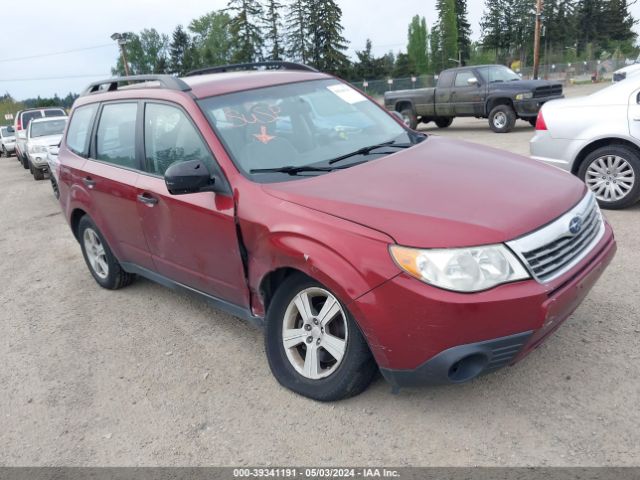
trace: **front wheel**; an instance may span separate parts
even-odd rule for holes
[[[32,172],[34,179],[34,180],[39,181],[44,179],[44,171],[41,169],[36,167],[32,167]]]
[[[9,156],[8,151],[7,151],[5,146],[3,144],[2,149],[2,151],[0,155],[6,158],[10,157]]]
[[[400,110],[400,114],[406,126],[413,130],[417,128],[418,124],[418,120],[417,115],[412,108],[408,108],[401,111]]]
[[[578,175],[594,193],[601,207],[608,209],[623,209],[636,203],[640,198],[640,155],[630,148],[622,145],[612,145],[598,149],[587,156],[579,168]]]
[[[498,105],[490,111],[489,120],[490,129],[496,133],[508,133],[513,130],[517,118],[515,112],[511,106],[507,105]]]
[[[103,236],[89,216],[85,215],[81,219],[78,226],[78,236],[85,261],[92,275],[98,284],[104,288],[114,290],[122,288],[132,283],[135,278],[134,275],[124,271],[110,249],[106,241]]]
[[[451,117],[440,117],[435,120],[437,127],[442,129],[450,127],[453,122],[453,118]]]
[[[320,401],[326,402],[339,400],[357,395],[366,389],[375,375],[377,368],[364,338],[350,313],[328,289],[312,279],[301,274],[297,274],[288,278],[277,291],[268,309],[265,339],[265,348],[271,371],[281,385],[301,395]]]
[[[30,169],[29,161],[28,158],[24,155],[23,154],[21,161],[22,165],[24,169]]]

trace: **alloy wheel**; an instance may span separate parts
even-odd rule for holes
[[[83,240],[86,254],[92,269],[97,276],[102,279],[106,279],[109,274],[109,268],[105,248],[96,232],[90,228],[86,228],[83,235]]]
[[[507,124],[508,120],[507,115],[503,112],[498,112],[494,117],[493,121],[494,125],[497,129],[501,129],[505,127]]]
[[[312,287],[299,292],[290,302],[284,315],[282,333],[282,340],[287,358],[298,373],[307,379],[316,380],[328,377],[338,369],[346,352],[348,333],[348,327],[346,315],[339,301],[330,293],[326,290],[318,287]]]
[[[635,185],[636,177],[634,170],[630,163],[622,157],[615,155],[607,155],[598,158],[591,163],[586,173],[585,181],[588,186],[594,193],[597,199],[604,202],[613,202],[621,200],[626,197]]]

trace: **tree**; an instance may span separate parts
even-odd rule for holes
[[[590,44],[595,44],[597,50],[601,44],[602,20],[602,9],[601,0],[579,0],[577,4],[576,13],[576,21],[578,36],[577,48],[580,53],[584,52],[588,49]]]
[[[458,30],[456,12],[455,0],[437,0],[436,7],[438,14],[438,25],[440,33],[440,48],[444,66],[448,66],[451,59],[458,59],[459,55],[458,46]]]
[[[231,62],[233,50],[233,44],[231,35],[228,28],[231,18],[226,12],[213,11],[192,21],[189,26],[189,29],[194,35],[193,43],[198,52],[202,64],[206,66],[224,65]]]
[[[455,0],[455,7],[458,41],[458,50],[461,56],[462,64],[465,65],[471,57],[471,26],[468,19],[467,0]]]
[[[357,59],[353,66],[353,79],[359,79],[372,80],[378,78],[379,73],[377,70],[377,65],[372,53],[372,43],[370,39],[367,39],[365,48],[364,50],[355,52]]]
[[[287,56],[293,60],[306,64],[310,56],[310,45],[308,33],[307,22],[309,15],[309,4],[308,0],[293,0],[289,7],[289,11],[285,18],[286,22]]]
[[[430,42],[430,51],[431,71],[436,75],[444,69],[445,63],[443,58],[443,54],[441,46],[441,39],[440,28],[437,23],[432,29],[431,33]]]
[[[199,66],[197,51],[188,34],[181,25],[178,25],[174,31],[172,36],[172,40],[169,47],[170,54],[169,65],[171,72],[182,76],[191,70]]]
[[[622,48],[626,50],[632,47],[637,35],[633,30],[633,28],[636,22],[629,12],[629,6],[627,0],[609,0],[603,7],[603,17],[602,25],[603,31],[607,33],[608,46],[611,50],[615,47]]]
[[[265,38],[267,42],[268,56],[269,60],[276,61],[281,61],[285,55],[284,48],[285,46],[282,40],[283,27],[281,11],[284,6],[276,0],[267,0],[265,15],[263,20],[266,30]]]
[[[405,78],[410,76],[416,74],[417,70],[414,63],[410,58],[408,54],[404,53],[400,53],[396,56],[396,60],[392,76],[396,78]]]
[[[132,75],[159,73],[166,73],[168,46],[169,41],[167,35],[161,34],[155,29],[150,29],[143,29],[139,34],[131,33],[127,34],[128,39],[125,47],[130,70]],[[121,55],[120,55],[115,66],[112,70],[112,74],[125,75],[125,70]]]
[[[417,15],[413,17],[408,30],[408,37],[407,54],[413,69],[412,73],[419,74],[426,74],[429,70],[428,43],[428,30],[425,18]]]
[[[261,5],[258,0],[229,0],[227,11],[231,13],[232,17],[229,26],[235,47],[232,59],[235,62],[254,62],[262,59],[262,50],[263,46],[262,33],[260,26],[260,20],[263,15],[263,10]]]
[[[307,31],[311,40],[309,60],[314,67],[324,72],[347,76],[350,62],[345,54],[347,47],[347,42],[342,33],[344,29],[341,23],[342,17],[342,11],[335,0],[308,0],[308,24]]]
[[[480,25],[483,32],[482,43],[485,49],[493,50],[495,53],[495,61],[499,61],[509,49],[510,43],[510,25],[507,23],[508,19],[508,10],[510,10],[510,3],[506,0],[485,0],[485,10]]]

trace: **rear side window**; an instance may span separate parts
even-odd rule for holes
[[[454,72],[452,71],[445,71],[440,74],[438,81],[438,85],[436,86],[440,87],[447,88],[452,86],[453,84]]]
[[[97,132],[96,141],[96,159],[102,161],[116,165],[134,169],[138,168],[135,156],[135,131],[137,111],[137,103],[120,103],[116,104],[105,104],[102,110]]]
[[[202,160],[212,172],[215,163],[211,154],[196,129],[182,110],[169,105],[148,103],[145,108],[145,151],[147,171],[154,174],[163,175],[169,166],[174,163],[195,160]]]
[[[82,156],[86,156],[88,151],[92,122],[98,107],[98,103],[77,108],[74,112],[69,125],[66,142],[69,149],[75,153]]]
[[[47,117],[55,117],[66,116],[66,113],[61,109],[46,109],[48,110],[44,110],[44,116]]]

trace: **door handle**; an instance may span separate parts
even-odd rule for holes
[[[144,204],[149,207],[153,207],[158,203],[158,199],[149,195],[150,194],[142,193],[144,194],[139,194],[137,197],[138,201]]]
[[[96,182],[90,177],[86,177],[82,179],[83,183],[90,189],[92,189],[96,186]]]

